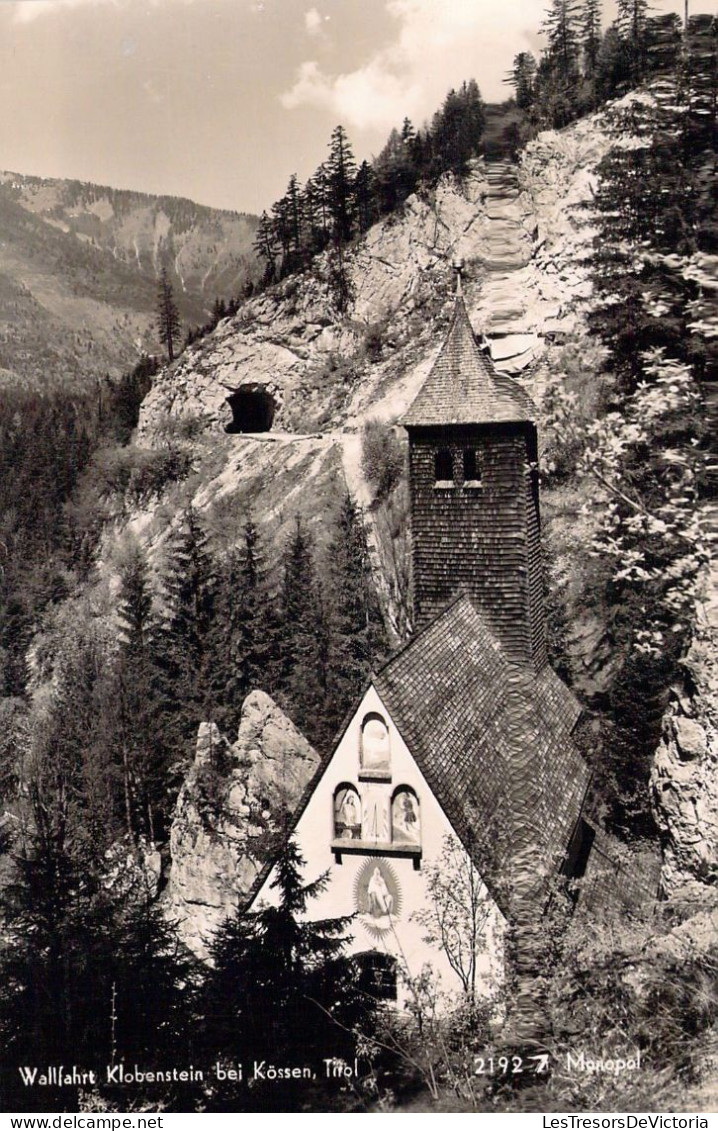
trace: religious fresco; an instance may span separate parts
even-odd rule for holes
[[[393,929],[395,921],[401,916],[401,891],[395,872],[386,860],[371,858],[365,862],[355,881],[355,904],[360,920],[371,934],[378,937]]]
[[[389,843],[390,839],[389,797],[386,787],[378,786],[364,786],[362,801],[362,840],[369,842]]]
[[[392,801],[391,816],[392,842],[419,846],[421,842],[419,804],[414,791],[406,787],[397,790]]]
[[[360,759],[361,771],[390,773],[390,755],[389,732],[385,721],[378,713],[372,713],[366,716],[362,725]]]
[[[361,839],[362,827],[361,802],[357,791],[352,785],[338,786],[334,798],[334,838],[340,840]]]
[[[421,847],[421,825],[419,800],[414,789],[406,785],[399,786],[392,795],[389,783],[369,781],[361,784],[358,789],[352,782],[343,782],[336,787],[333,797],[333,838],[334,842],[351,840],[375,845],[417,848]]]

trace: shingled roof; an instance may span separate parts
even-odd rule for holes
[[[378,672],[373,682],[403,740],[415,758],[436,797],[500,907],[507,911],[510,860],[517,851],[535,848],[537,882],[562,862],[589,784],[590,773],[571,736],[582,710],[573,696],[548,665],[539,673],[510,662],[469,597],[461,596]]]
[[[539,887],[545,875],[556,873],[563,862],[592,777],[571,736],[583,710],[573,695],[548,664],[539,672],[510,662],[469,596],[461,595],[370,678],[364,693],[373,684],[401,736],[502,912],[510,915],[510,863],[513,856],[528,847],[536,862],[536,877]],[[322,759],[291,818],[287,834],[291,837],[357,708],[356,702],[349,710],[334,746]],[[266,861],[247,895],[245,906],[249,909],[276,861],[273,856]],[[521,842],[529,832],[530,845]]]
[[[537,411],[530,398],[514,380],[497,370],[488,354],[480,349],[475,338],[463,298],[460,293],[456,299],[454,314],[448,335],[423,387],[401,421],[405,427],[534,421]]]

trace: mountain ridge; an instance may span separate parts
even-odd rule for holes
[[[4,297],[0,319],[0,370],[6,381],[42,387],[55,384],[85,384],[107,372],[114,377],[133,365],[143,352],[155,353],[159,347],[154,325],[158,274],[165,266],[185,327],[205,321],[216,298],[227,299],[242,292],[259,274],[253,243],[257,220],[249,214],[209,208],[183,198],[156,196],[77,181],[38,177],[0,171],[0,292]]]

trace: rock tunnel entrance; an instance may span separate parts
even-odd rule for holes
[[[263,388],[252,388],[242,387],[226,399],[232,411],[232,421],[226,426],[226,432],[232,434],[269,432],[271,429],[276,409],[276,403],[272,395]]]

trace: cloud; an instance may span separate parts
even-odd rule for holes
[[[119,8],[123,0],[10,0],[10,6],[15,24],[29,24],[44,15],[58,13],[74,9],[105,6],[109,4]],[[164,0],[149,0],[149,4],[153,8],[159,7]],[[186,4],[191,4],[195,0],[181,0]]]
[[[44,15],[54,12],[88,6],[109,1],[107,0],[13,0],[13,19],[16,24],[27,24]]]
[[[306,12],[304,17],[305,29],[308,35],[315,36],[321,34],[323,21],[320,13],[315,7]]]
[[[411,88],[405,80],[385,70],[377,60],[350,74],[330,78],[321,71],[316,61],[308,61],[300,65],[298,76],[292,88],[280,97],[285,108],[292,109],[307,105],[334,111],[338,118],[359,128],[370,128],[377,125],[390,126],[396,119],[396,106],[403,100],[415,100],[418,91]]]
[[[520,4],[499,0],[386,0],[386,11],[396,23],[396,35],[390,43],[379,48],[362,66],[346,74],[328,74],[313,60],[302,62],[293,85],[280,98],[287,110],[307,105],[333,111],[345,124],[359,128],[392,127],[407,114],[418,123],[434,111],[449,88],[475,76],[485,98],[499,101],[510,94],[502,82],[516,52],[531,47],[530,38],[544,15],[546,0],[521,0]]]

